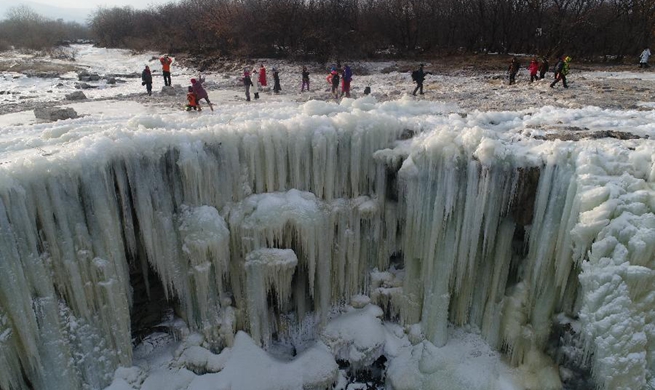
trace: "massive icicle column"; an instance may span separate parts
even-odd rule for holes
[[[353,295],[367,294],[384,309],[387,317],[406,325],[419,324],[426,338],[437,346],[447,344],[447,323],[475,325],[492,347],[505,351],[515,365],[542,360],[557,312],[579,320],[585,355],[590,359],[598,388],[633,389],[652,385],[655,362],[655,303],[654,281],[655,217],[655,147],[652,141],[538,141],[519,135],[528,120],[519,113],[473,113],[463,117],[428,104],[403,101],[378,104],[369,98],[337,105],[319,102],[281,108],[274,120],[248,120],[227,110],[220,124],[204,118],[186,122],[174,118],[136,117],[126,125],[108,124],[92,134],[73,134],[67,149],[26,159],[5,150],[0,176],[0,388],[77,389],[107,385],[116,366],[132,363],[130,269],[156,273],[166,296],[189,326],[217,347],[233,345],[237,330],[250,330],[254,340],[264,346],[309,315],[319,327],[325,324],[330,307],[348,302]],[[493,121],[504,123],[507,131],[484,130]]]

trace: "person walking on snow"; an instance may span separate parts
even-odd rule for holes
[[[273,90],[275,94],[279,94],[279,93],[281,90],[279,75],[279,74],[276,68],[272,68],[274,80],[274,85]]]
[[[208,100],[208,95],[206,91],[202,85],[205,81],[205,79],[201,76],[203,75],[199,75],[198,79],[193,78],[190,80],[192,85],[193,90],[196,95],[198,101],[204,98],[208,104],[211,110],[213,111],[213,106],[209,99]]]
[[[247,101],[251,101],[250,94],[250,87],[253,86],[253,85],[248,68],[244,68],[244,74],[242,80],[245,87],[246,102]]]
[[[165,54],[164,56],[160,58],[160,62],[162,66],[162,73],[164,78],[165,86],[170,86],[172,85],[171,80],[171,76],[170,67],[173,61],[174,60],[170,58],[168,54]]]
[[[259,77],[259,83],[261,86],[262,87],[266,87],[267,85],[267,81],[266,70],[263,64],[260,64]]]
[[[648,68],[649,66],[648,62],[649,58],[651,55],[651,53],[648,47],[644,49],[640,56],[640,68]]]
[[[540,75],[539,79],[544,79],[547,72],[548,72],[549,68],[549,63],[545,56],[541,58],[542,61],[539,68]]]
[[[509,85],[511,85],[515,84],[516,80],[515,79],[520,67],[520,63],[518,61],[516,57],[513,57],[508,68],[509,78]]]
[[[539,68],[539,64],[537,61],[536,57],[531,60],[528,69],[530,73],[530,81],[531,83],[538,79],[537,72],[538,74]]]
[[[350,96],[350,85],[352,78],[352,71],[350,67],[346,64],[345,64],[343,69],[342,82],[342,89],[341,96],[345,95],[348,99]]]
[[[423,89],[423,83],[427,74],[433,74],[430,72],[424,72],[424,64],[420,64],[419,69],[412,72],[412,79],[417,85],[413,92],[413,95],[416,96],[416,92],[420,90],[420,94],[422,95],[424,94]]]
[[[310,84],[309,73],[306,66],[303,66],[302,73],[302,79],[301,94],[304,90],[306,85],[306,87],[308,92],[310,91]]]
[[[149,66],[148,67],[147,64],[142,72],[142,85],[145,85],[146,87],[147,92],[149,96],[152,94],[152,77],[151,72]]]
[[[569,72],[569,65],[571,58],[567,56],[565,57],[561,57],[556,64],[554,69],[555,73],[555,79],[550,85],[551,89],[561,80],[563,84],[564,88],[568,88],[566,77]]]

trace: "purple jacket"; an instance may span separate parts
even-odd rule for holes
[[[195,94],[197,95],[198,99],[202,99],[203,98],[207,99],[208,95],[206,91],[203,87],[202,84],[205,80],[204,78],[200,77],[199,78],[194,84],[192,81],[192,87]]]

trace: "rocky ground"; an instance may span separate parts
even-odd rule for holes
[[[433,73],[425,82],[425,94],[416,99],[454,102],[464,111],[513,111],[545,106],[576,108],[591,105],[608,109],[631,110],[652,110],[654,106],[647,104],[655,100],[655,74],[650,70],[639,70],[636,65],[609,65],[605,63],[572,63],[569,79],[570,89],[564,89],[560,84],[553,89],[548,87],[553,74],[549,72],[546,79],[530,84],[526,68],[529,57],[519,57],[524,67],[517,76],[517,85],[509,86],[506,79],[507,56],[493,55],[450,56],[426,62],[425,70]],[[275,97],[267,88],[259,102],[281,100],[305,101],[311,99],[330,100],[329,87],[323,78],[331,64],[299,63],[276,60],[237,61],[223,59],[209,62],[205,59],[186,57],[178,59],[177,67],[187,66],[185,76],[179,77],[174,66],[173,81],[180,84],[177,94],[159,93],[161,87],[155,57],[151,57],[156,66],[151,65],[155,79],[153,97],[140,91],[139,80],[133,74],[116,76],[116,82],[136,84],[138,88],[118,93],[92,97],[95,101],[112,100],[135,101],[143,104],[176,107],[183,105],[188,74],[196,73],[194,69],[203,69],[208,80],[207,89],[216,104],[245,102],[239,79],[243,68],[265,62],[272,82],[272,67],[279,68],[283,92]],[[412,92],[414,86],[409,73],[417,66],[417,61],[357,61],[349,62],[354,72],[352,87],[353,97],[362,96],[364,87],[370,86],[373,94],[379,101],[394,100]],[[61,78],[72,72],[82,73],[86,71],[83,63],[65,59],[49,60],[47,58],[24,56],[0,61],[0,71],[4,74],[19,74],[43,78]],[[65,104],[61,99],[35,99],[25,94],[17,99],[4,100],[0,108],[0,115]],[[300,70],[306,64],[312,76],[312,93],[299,94]],[[89,89],[98,87],[89,81]],[[54,92],[47,89],[44,94]]]

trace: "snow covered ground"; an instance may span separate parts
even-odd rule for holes
[[[5,71],[0,78],[0,184],[0,252],[7,260],[0,267],[0,369],[11,374],[0,379],[0,388],[20,388],[22,365],[37,388],[84,388],[80,382],[110,384],[109,389],[366,389],[367,378],[355,377],[352,368],[365,368],[389,389],[543,389],[578,388],[581,375],[586,385],[602,389],[655,389],[655,110],[655,78],[651,72],[576,72],[574,65],[569,89],[550,89],[545,80],[530,85],[523,74],[515,86],[506,85],[503,75],[456,71],[428,76],[424,97],[408,96],[413,84],[403,65],[394,62],[354,63],[353,99],[331,100],[321,67],[311,64],[312,92],[299,94],[299,65],[267,60],[270,81],[273,65],[281,69],[282,94],[263,92],[260,100],[246,103],[239,82],[241,64],[228,74],[207,74],[207,88],[216,110],[184,113],[185,93],[172,96],[159,93],[161,79],[156,77],[153,97],[146,96],[139,78],[124,78],[148,65],[159,70],[155,53],[132,55],[126,51],[76,46],[76,67],[126,81],[108,85],[104,79],[85,91],[88,101],[63,102],[64,95],[76,90],[77,73],[67,73],[58,78],[39,78]],[[124,258],[140,250],[160,276],[168,294],[179,298],[187,324],[176,316],[161,324],[171,332],[151,334],[132,350],[129,328],[129,277]],[[311,312],[299,328],[288,330],[283,342],[272,342],[273,328],[283,333],[284,324],[258,325],[255,334],[240,332],[276,311],[293,309]],[[297,253],[276,253],[258,277],[267,282],[251,285],[256,272],[228,264],[228,259],[247,262],[271,244],[287,242]],[[37,121],[29,107],[54,104],[75,109],[82,117],[53,123]],[[197,73],[173,64],[173,83],[185,87]],[[403,185],[399,203],[385,190],[390,170]],[[133,201],[133,216],[116,217],[119,202]],[[79,341],[82,334],[111,350],[107,352]],[[401,251],[406,259],[400,270],[388,258]],[[137,219],[142,238],[137,238],[129,218]],[[529,253],[517,255],[516,242],[523,242]],[[29,59],[18,55],[1,59],[18,63]],[[173,170],[182,177],[178,182],[165,179]],[[362,97],[363,86],[371,86],[373,95]],[[183,199],[180,216],[175,213],[177,199]],[[530,175],[535,169],[540,172],[530,185]],[[522,193],[532,187],[533,199]]]

